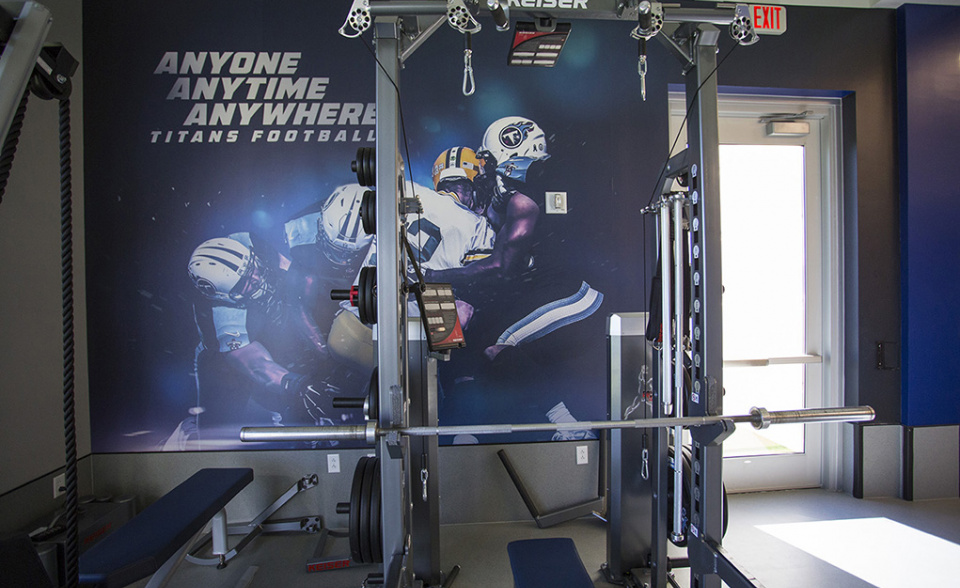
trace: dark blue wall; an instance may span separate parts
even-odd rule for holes
[[[960,273],[956,270],[960,259],[960,167],[956,164],[960,149],[960,7],[905,5],[898,9],[899,46],[898,55],[901,216],[902,342],[902,422],[909,426],[945,425],[960,423],[960,383],[955,368],[960,349],[960,307],[956,304],[960,291]]]
[[[781,36],[765,36],[755,45],[734,50],[717,73],[720,85],[796,89],[799,96],[809,90],[821,95],[834,91],[842,93],[844,181],[843,211],[844,231],[845,404],[850,405],[870,404],[877,412],[877,423],[900,423],[900,371],[877,369],[876,342],[900,340],[899,209],[897,183],[896,120],[896,12],[884,9],[843,9],[789,6],[788,32]],[[727,55],[731,42],[725,31],[721,36],[720,56]],[[656,67],[674,67],[671,63]]]

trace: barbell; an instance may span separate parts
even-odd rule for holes
[[[544,423],[398,427],[381,428],[376,422],[370,421],[363,425],[268,427],[243,427],[239,435],[242,442],[336,441],[364,441],[373,446],[380,437],[396,438],[402,436],[478,435],[642,428],[702,427],[723,423],[749,423],[757,429],[764,429],[772,425],[800,423],[849,422],[872,421],[876,414],[870,406],[859,406],[775,411],[768,411],[764,408],[754,407],[747,415],[723,415],[696,417],[676,417],[610,421],[582,421],[567,423]]]
[[[732,423],[748,422],[759,430],[775,424],[830,422],[855,422],[872,420],[876,414],[870,406],[775,411],[754,407],[748,415],[665,418],[612,421],[584,421],[572,423],[551,423],[381,428],[372,420],[365,425],[316,427],[245,427],[241,429],[241,440],[246,442],[273,441],[362,440],[374,445],[378,437],[388,435],[424,436],[470,434],[476,435],[544,431],[561,431],[594,429],[682,427],[707,426],[723,422]],[[379,457],[364,456],[357,462],[351,488],[350,501],[337,504],[337,513],[349,515],[349,530],[351,558],[358,563],[379,563],[383,561],[382,546],[381,512],[382,508]],[[355,403],[364,399],[344,399],[342,401]],[[689,472],[693,469],[688,462],[684,470]],[[375,397],[375,387],[368,398]],[[689,491],[685,486],[683,491],[686,495]]]

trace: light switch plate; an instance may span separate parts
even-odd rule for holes
[[[545,192],[545,212],[548,214],[565,214],[568,212],[567,203],[567,192]]]

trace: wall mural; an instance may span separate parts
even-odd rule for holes
[[[332,397],[363,395],[375,361],[371,333],[348,305],[330,299],[329,290],[351,287],[361,266],[375,263],[376,243],[359,226],[360,187],[350,165],[359,147],[375,147],[375,65],[369,32],[359,40],[337,35],[350,3],[281,1],[124,3],[114,0],[84,3],[85,206],[91,403],[93,450],[98,453],[316,447],[310,444],[242,444],[238,437],[242,425],[360,424],[360,410],[333,408]],[[463,94],[464,37],[445,25],[406,61],[400,83],[407,195],[418,195],[424,212],[406,217],[406,233],[428,280],[453,283],[468,345],[440,364],[440,421],[445,425],[606,419],[606,318],[611,312],[643,311],[653,229],[638,213],[650,200],[666,154],[666,78],[678,64],[664,51],[651,43],[646,102],[642,100],[631,23],[576,21],[555,68],[507,67],[511,33],[498,33],[490,20],[482,19],[484,30],[472,38],[475,94]],[[442,440],[447,444],[592,438],[593,431]]]

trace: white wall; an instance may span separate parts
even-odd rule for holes
[[[60,196],[58,104],[30,97],[17,152],[0,209],[0,473],[0,495],[61,469],[65,463],[63,432],[62,314],[60,266]],[[90,454],[85,311],[82,192],[82,89],[81,2],[66,0],[43,0],[54,20],[47,42],[61,42],[81,64],[75,77],[71,100],[74,221],[76,376],[78,455]],[[53,509],[52,486],[48,498]]]

